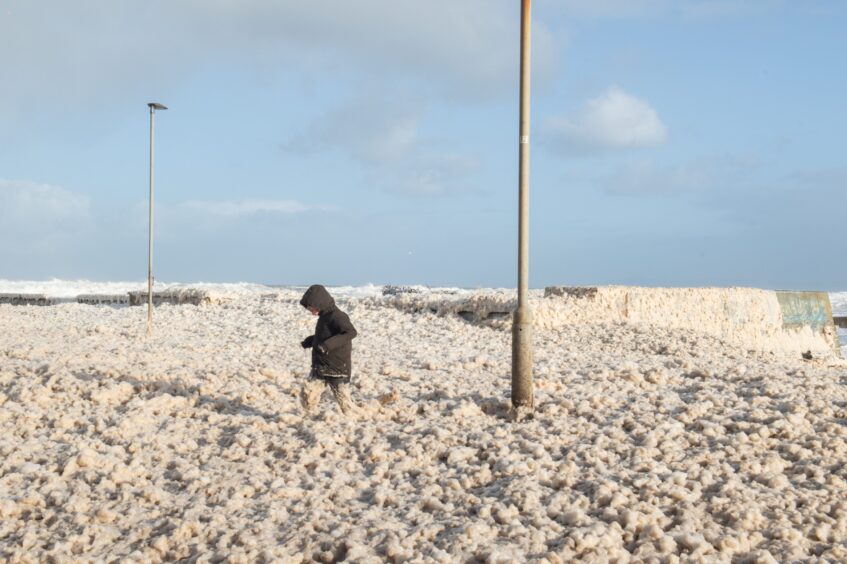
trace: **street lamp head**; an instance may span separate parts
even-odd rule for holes
[[[151,102],[147,104],[151,111],[156,110],[166,110],[169,108],[159,103]]]

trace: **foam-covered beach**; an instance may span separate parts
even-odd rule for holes
[[[572,318],[537,291],[533,295],[539,325],[534,335],[535,415],[517,424],[509,418],[511,336],[505,323],[458,315],[451,307],[458,297],[483,309],[509,300],[496,291],[383,295],[374,288],[337,289],[336,295],[360,333],[354,342],[354,393],[363,411],[356,420],[342,418],[327,396],[314,416],[303,417],[298,396],[310,359],[298,344],[314,327],[314,319],[297,304],[300,290],[247,286],[219,286],[216,306],[162,306],[155,309],[153,337],[144,338],[145,309],[64,303],[43,307],[0,306],[0,556],[11,562],[102,560],[140,561],[440,561],[655,561],[754,562],[847,560],[847,365],[837,355],[816,351],[811,360],[767,350],[782,343],[780,335],[723,338],[706,322],[699,328],[642,315],[630,322],[596,315]],[[847,309],[843,294],[831,295],[834,310]]]

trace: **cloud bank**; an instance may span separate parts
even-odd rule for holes
[[[756,14],[780,8],[784,4],[784,0],[591,0],[543,0],[542,5],[573,18],[598,19],[641,19],[669,16],[691,19],[742,17]]]
[[[351,73],[379,83],[409,81],[435,95],[476,99],[507,93],[517,76],[518,5],[500,0],[430,0],[426,2],[387,0],[359,0],[351,3],[334,0],[246,0],[235,2],[224,0],[149,1],[142,4],[88,0],[38,3],[10,0],[0,12],[0,82],[14,87],[0,89],[0,111],[9,116],[28,108],[64,110],[83,100],[87,106],[112,100],[124,93],[162,89],[208,64],[227,59],[270,66],[274,74]],[[555,57],[555,38],[541,21],[534,29],[535,70],[541,76],[551,73]]]
[[[73,228],[89,220],[89,201],[87,196],[80,195],[60,187],[26,181],[0,180],[0,233],[8,234],[35,235],[42,233],[47,234],[58,229]]]
[[[28,181],[0,180],[0,260],[4,265],[4,271],[11,272],[26,266],[29,261],[51,261],[76,250],[91,227],[91,215],[89,198],[60,187]]]
[[[474,156],[448,149],[421,134],[421,125],[424,113],[421,105],[404,98],[373,95],[353,99],[317,117],[302,130],[282,144],[283,151],[297,155],[309,155],[328,150],[337,151],[353,160],[367,170],[370,177],[368,183],[398,193],[417,196],[442,194],[461,189],[468,175],[478,167],[478,159]]]
[[[667,138],[667,131],[657,113],[647,102],[627,93],[617,86],[613,86],[601,96],[588,101],[571,116],[563,118],[551,118],[543,125],[543,134],[552,145],[567,153],[585,153],[653,146],[663,144]]]
[[[191,210],[215,216],[230,217],[237,217],[253,215],[259,213],[301,214],[309,211],[320,210],[326,211],[332,208],[325,206],[317,206],[307,205],[294,200],[263,200],[245,199],[233,201],[203,201],[195,200],[186,202],[185,206]]]

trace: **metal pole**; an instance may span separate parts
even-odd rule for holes
[[[153,261],[153,207],[154,185],[154,117],[155,110],[152,104],[150,107],[150,128],[149,151],[149,224],[148,247],[148,304],[146,334],[147,336],[151,335],[152,329],[152,296],[153,274],[152,259]]]
[[[529,214],[530,113],[531,25],[531,0],[522,0],[521,19],[520,107],[519,156],[519,231],[518,254],[518,305],[513,317],[512,338],[512,392],[511,397],[513,409],[531,411],[534,406],[532,366],[532,314],[528,299]]]

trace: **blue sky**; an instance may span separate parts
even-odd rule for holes
[[[147,276],[148,100],[169,105],[156,119],[156,277],[165,281],[247,281],[274,284],[410,283],[474,287],[516,285],[518,0],[297,0],[150,0],[145,2],[0,0],[0,279],[86,278],[96,280],[142,280]],[[676,286],[742,285],[770,288],[841,290],[846,288],[847,163],[844,156],[847,36],[843,31],[847,5],[839,1],[687,0],[534,1],[530,284],[626,284]]]

